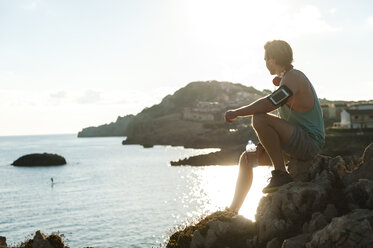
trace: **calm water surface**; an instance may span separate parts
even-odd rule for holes
[[[181,167],[170,167],[169,161],[192,155],[210,152],[211,149],[197,150],[178,147],[158,146],[148,149],[135,145],[121,146],[122,138],[76,138],[76,135],[47,135],[43,136],[30,136],[0,137],[0,235],[7,237],[8,244],[21,241],[38,230],[48,233],[58,231],[67,237],[67,242],[71,248],[89,246],[108,248],[113,247],[147,247],[158,246],[166,239],[173,227],[189,222],[203,214],[209,213],[229,205],[233,194],[238,170],[237,166]],[[9,166],[12,162],[22,155],[43,152],[56,153],[65,157],[68,165],[53,167],[36,167],[30,168]],[[267,183],[270,167],[256,168],[253,187],[240,213],[253,220],[256,208],[261,195],[261,188]],[[53,177],[55,184],[51,186],[50,177]]]

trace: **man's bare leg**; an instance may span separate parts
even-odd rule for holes
[[[286,121],[274,116],[266,114],[257,114],[253,116],[253,121],[252,125],[257,133],[258,137],[265,149],[265,150],[259,146],[256,153],[248,153],[244,152],[241,156],[239,162],[239,170],[234,197],[231,205],[230,210],[238,212],[241,207],[252,184],[253,176],[252,162],[256,160],[255,155],[258,159],[258,165],[269,165],[273,164],[276,170],[281,170],[286,172],[281,146],[281,144],[285,144],[290,138],[294,130],[294,127]]]
[[[257,161],[259,165],[270,165],[271,163],[269,157],[266,153],[262,147],[258,147],[257,151],[254,153],[247,153],[245,152],[241,154],[239,161],[239,170],[238,177],[236,183],[235,193],[230,207],[229,208],[231,211],[238,212],[240,209],[247,195],[247,194],[251,187],[253,178],[253,167],[252,162]]]
[[[285,144],[291,137],[295,128],[289,123],[275,116],[267,114],[255,114],[252,119],[252,124],[262,145],[263,145],[271,160],[276,170],[286,171],[281,146]]]
[[[230,207],[229,208],[231,211],[238,212],[242,205],[244,201],[247,194],[251,187],[253,178],[253,169],[251,164],[254,160],[253,154],[249,154],[245,152],[241,154],[239,161],[239,171],[236,183],[236,185],[234,197]]]

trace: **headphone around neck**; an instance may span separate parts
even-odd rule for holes
[[[293,65],[290,64],[290,65],[285,68],[285,71],[282,77],[276,76],[272,81],[275,86],[279,86],[282,78],[286,73],[292,69],[293,69]]]

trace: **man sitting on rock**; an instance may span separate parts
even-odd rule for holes
[[[230,207],[230,210],[237,212],[241,207],[248,192],[251,186],[253,175],[253,167],[257,165],[274,165],[270,182],[263,190],[263,193],[271,193],[276,191],[280,186],[292,182],[292,178],[287,172],[285,166],[284,159],[293,158],[300,160],[307,160],[313,158],[319,151],[325,141],[324,128],[322,113],[319,101],[315,91],[310,81],[301,71],[294,69],[292,65],[293,57],[293,53],[290,46],[287,42],[280,40],[274,40],[266,43],[264,47],[266,66],[271,75],[277,75],[273,82],[279,88],[269,96],[260,99],[246,106],[241,107],[237,109],[229,110],[225,113],[225,119],[230,124],[236,117],[252,116],[252,125],[256,132],[260,142],[255,152],[245,152],[241,155],[239,165],[239,174],[237,180],[234,198]],[[268,113],[278,108],[280,117],[275,116]]]

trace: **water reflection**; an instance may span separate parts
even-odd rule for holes
[[[197,216],[214,212],[214,211],[221,210],[230,205],[233,198],[238,170],[238,166],[209,166],[207,167],[200,167],[194,168],[186,175],[187,187],[189,188],[180,198],[183,205],[184,209],[188,209],[190,205],[198,205],[197,210],[191,211],[187,213],[187,216],[191,218]],[[267,179],[270,175],[271,167],[258,167],[254,169],[254,177],[252,186],[239,213],[249,219],[255,220],[255,215],[258,203],[263,195],[262,190],[267,184]]]

